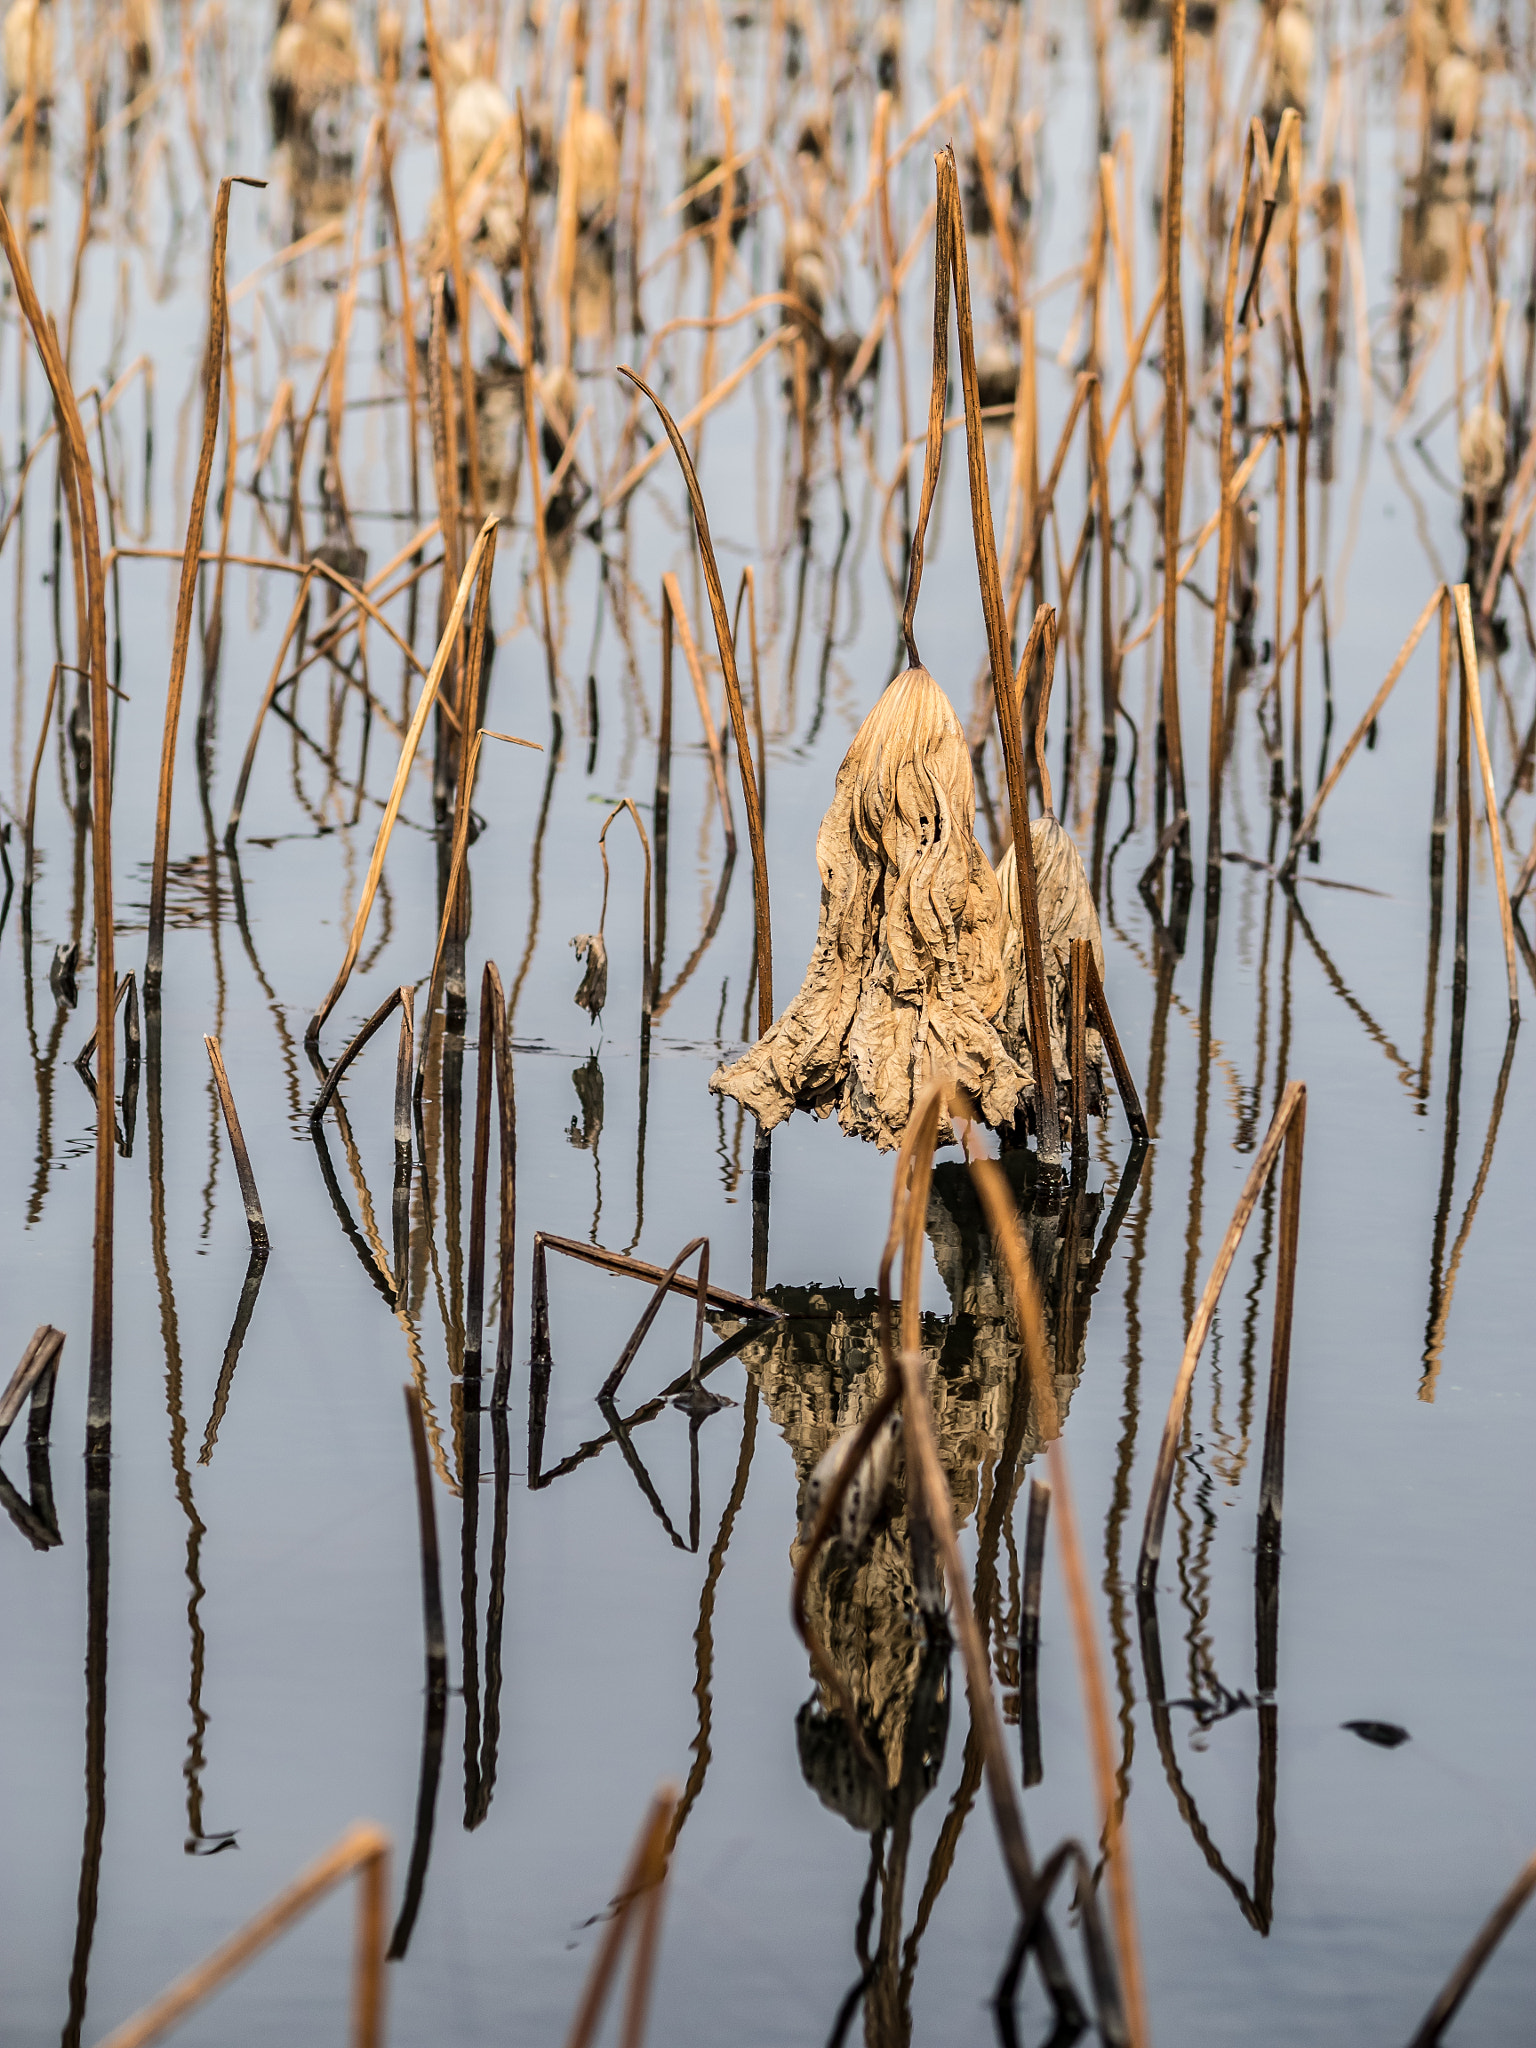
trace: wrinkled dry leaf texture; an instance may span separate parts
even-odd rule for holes
[[[591,1020],[595,1022],[606,1002],[608,971],[606,947],[601,933],[577,935],[570,941],[579,960],[586,960],[586,970],[575,996],[577,1005],[586,1009]]]
[[[1089,941],[1101,982],[1105,971],[1100,925],[1086,871],[1072,835],[1050,814],[1032,821],[1030,831],[1035,870],[1053,1064],[1058,1082],[1063,1120],[1069,1112],[1070,948],[1075,938]],[[1019,1056],[1028,1048],[1028,991],[1015,851],[1010,844],[997,870],[1007,927],[1002,956],[1009,989],[999,1024],[1004,1043]],[[1086,1032],[1089,1113],[1102,1115],[1104,1096],[1104,1056],[1100,1034],[1090,1026]]]
[[[709,1086],[742,1102],[768,1131],[800,1107],[824,1118],[836,1110],[843,1130],[889,1149],[898,1143],[918,1094],[935,1074],[950,1075],[976,1099],[988,1124],[1007,1124],[1033,1078],[1027,1052],[1010,1056],[996,1028],[1008,985],[1003,963],[1004,920],[997,880],[974,835],[974,780],[963,729],[947,697],[926,669],[908,669],[889,685],[858,731],[839,770],[834,797],[816,840],[823,893],[816,946],[800,992],[763,1038],[739,1061],[714,1073]]]

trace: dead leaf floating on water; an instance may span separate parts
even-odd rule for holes
[[[585,972],[575,995],[577,1005],[586,1009],[594,1023],[605,1006],[607,993],[608,965],[604,937],[599,933],[577,935],[570,941],[578,959],[586,962]]]
[[[817,941],[801,990],[764,1037],[738,1062],[715,1071],[709,1087],[740,1101],[769,1131],[799,1107],[824,1118],[836,1110],[843,1129],[889,1150],[899,1142],[916,1098],[935,1074],[947,1074],[976,1099],[986,1123],[1008,1124],[1034,1078],[1027,1052],[1011,1056],[996,1028],[1009,986],[1002,956],[1006,930],[997,878],[974,836],[975,783],[964,731],[947,697],[927,670],[913,667],[892,681],[862,724],[846,755],[816,844],[823,893]]]

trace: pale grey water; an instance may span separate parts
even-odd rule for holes
[[[1496,1142],[1457,1271],[1432,1402],[1423,1395],[1450,1034],[1450,907],[1440,961],[1431,1086],[1422,1103],[1399,1069],[1417,1072],[1424,1014],[1433,634],[1326,813],[1319,873],[1384,894],[1299,888],[1311,935],[1265,875],[1228,866],[1202,1081],[1200,905],[1161,1004],[1137,874],[1149,856],[1154,649],[1130,657],[1122,680],[1142,740],[1135,826],[1103,899],[1108,993],[1153,1121],[1155,1143],[1093,1304],[1067,1440],[1123,1760],[1154,2038],[1185,2043],[1400,2042],[1535,1842],[1528,1048],[1516,1043]],[[274,726],[245,807],[248,951],[221,863],[222,918],[174,928],[167,945],[163,1124],[169,1290],[155,1268],[142,1092],[132,1158],[120,1164],[105,1823],[82,2039],[95,2040],[225,1935],[359,1815],[379,1820],[396,1842],[393,1908],[413,1835],[424,1700],[415,1501],[400,1387],[411,1371],[405,1334],[352,1252],[332,1211],[302,1114],[314,1094],[299,1040],[336,967],[377,814],[312,838],[288,766],[288,733]],[[610,999],[600,1030],[571,1001],[602,886],[594,840],[609,798],[649,797],[653,743],[640,726],[655,711],[657,632],[633,599],[637,687],[606,612],[595,645],[601,728],[590,764],[574,704],[543,838],[541,922],[513,1025],[518,1122],[517,1307],[499,1747],[489,1817],[463,1828],[458,1499],[440,1480],[451,1692],[431,1858],[408,1956],[390,1967],[396,2041],[563,2038],[622,1860],[658,1780],[683,1781],[697,1758],[699,1595],[740,1468],[745,1408],[702,1427],[698,1555],[675,1548],[612,1447],[544,1492],[526,1488],[529,1243],[537,1228],[661,1262],[700,1231],[719,1285],[751,1283],[750,1134],[705,1091],[721,1048],[740,1044],[751,954],[750,872],[744,843],[719,931],[650,1045],[645,1154],[638,1168],[639,869],[615,825]],[[1194,1299],[1285,1078],[1310,1093],[1288,1438],[1273,1926],[1261,1935],[1182,1819],[1154,1742],[1132,1600],[1136,1546],[1162,1417]],[[91,982],[53,1045],[52,947],[70,928],[70,823],[49,750],[31,958],[38,1070],[14,902],[0,950],[1,1361],[50,1320],[69,1332],[52,1429],[61,1548],[40,1556],[0,1525],[0,2040],[51,2039],[69,2011],[85,1821],[83,1656],[87,1636],[81,1451],[88,1324],[92,1106],[69,1064],[90,1028]],[[655,2040],[820,2041],[862,1968],[855,1953],[869,1840],[827,1809],[803,1780],[795,1715],[813,1689],[788,1618],[797,1470],[766,1402],[712,1610],[708,1771],[676,1848],[652,2017]],[[850,532],[833,598],[842,504],[823,458],[812,498],[806,603],[794,678],[785,678],[798,555],[777,378],[761,377],[709,423],[701,471],[728,579],[759,563],[770,748],[769,852],[778,1001],[792,994],[816,928],[812,838],[857,719],[889,678],[896,622],[878,559],[866,468],[844,434]],[[1161,1627],[1169,1697],[1255,1692],[1252,1569],[1269,1285],[1245,1366],[1242,1319],[1255,1283],[1255,1229],[1235,1268],[1196,1388],[1162,1574]],[[1011,1903],[985,1802],[956,1809],[968,1734],[962,1684],[936,1784],[916,1809],[902,1912],[910,2039],[987,2041]],[[189,210],[169,292],[155,304],[119,225],[92,251],[76,349],[77,383],[143,351],[157,362],[154,542],[180,546],[195,408],[206,224],[174,121]],[[1352,726],[1434,583],[1383,436],[1365,443],[1346,349],[1329,567],[1360,496],[1346,606],[1333,622],[1334,739]],[[800,1117],[775,1135],[768,1278],[771,1285],[871,1287],[889,1213],[890,1160]],[[122,967],[139,964],[175,565],[126,564],[115,839]],[[512,987],[530,930],[528,882],[546,758],[488,749],[477,793],[471,987],[487,957]],[[337,1900],[195,2022],[189,2038],[340,2035],[351,1907]],[[633,1285],[553,1262],[549,1459],[602,1430],[591,1398],[641,1307]],[[1475,842],[1465,1056],[1446,1256],[1469,1209],[1505,1046],[1503,970],[1485,833]],[[1024,1796],[1041,1850],[1097,1831],[1078,1683],[1053,1544],[1040,1661],[1043,1782]],[[1081,23],[1057,24],[1060,48],[1027,80],[1046,109],[1049,198],[1034,274],[1046,280],[1078,258],[1093,170],[1092,70]],[[956,438],[950,443],[919,619],[928,660],[965,714],[984,652]],[[1259,1717],[1240,1707],[1202,1733],[1187,1710],[1171,1715],[1178,1764],[1220,1853],[1252,1885]],[[331,1056],[396,981],[425,978],[436,916],[435,847],[418,829],[397,832],[388,863],[392,936],[374,949],[324,1036]],[[244,1221],[200,1035],[220,1032],[274,1246],[214,1451],[196,1462],[247,1257]],[[249,718],[276,648],[287,584],[231,572],[211,812],[221,830]],[[674,974],[702,926],[720,872],[697,717],[679,675],[668,959]],[[3,565],[25,760],[36,732],[53,642],[45,459]],[[1373,319],[1388,307],[1398,244],[1388,77],[1359,105],[1367,112],[1358,189]],[[675,568],[703,625],[683,494],[658,467],[628,521],[628,572],[653,607],[661,571]],[[1529,2037],[1536,1922],[1524,1921],[1486,1970],[1456,2038],[1497,2044]],[[363,1056],[343,1092],[387,1243],[393,1027]],[[1165,73],[1151,32],[1115,27],[1117,119],[1134,126],[1144,188],[1158,145]],[[536,624],[501,650],[489,721],[550,739]],[[348,459],[356,506],[401,506],[398,415],[358,411]],[[1268,767],[1243,698],[1227,841],[1264,857]],[[1208,612],[1186,603],[1185,742],[1197,834],[1203,829]],[[597,604],[597,552],[579,539],[562,589],[563,669],[579,704]],[[637,1436],[656,1490],[685,1534],[690,1503],[687,1421],[670,1410]],[[669,1304],[633,1369],[637,1402],[687,1365],[687,1311]],[[277,195],[236,194],[230,274],[287,238]],[[193,656],[171,850],[201,859]],[[44,297],[62,303],[75,217],[68,148],[55,160]],[[1396,443],[1443,565],[1459,564],[1458,504]],[[434,1410],[452,1408],[438,1293],[425,1276],[417,1319]],[[597,1051],[605,1120],[597,1154],[571,1143],[573,1075]],[[258,96],[242,86],[219,163],[257,166],[266,150]],[[495,623],[523,602],[527,503],[496,574]],[[175,1483],[168,1359],[179,1355],[191,1518]],[[272,301],[315,349],[328,345],[333,300]],[[232,14],[231,77],[254,78],[267,23]],[[1517,714],[1529,715],[1532,669],[1516,613],[1503,674]],[[256,433],[276,377],[242,362],[242,434]],[[1212,456],[1192,445],[1187,531],[1213,503]],[[407,215],[419,221],[432,167],[420,146],[399,167]],[[1117,1107],[1091,1184],[1113,1191],[1127,1130]],[[1053,445],[1070,377],[1042,366],[1045,447]],[[385,377],[367,319],[354,344],[353,391]],[[1340,1726],[1355,1717],[1402,1724],[1411,1740],[1376,1749]],[[927,265],[907,289],[910,362],[921,364]],[[920,148],[897,185],[909,234],[926,196]],[[1321,657],[1309,644],[1308,789],[1321,723]],[[239,1846],[186,1855],[190,1772],[205,1832]],[[482,1485],[478,1599],[484,1628],[494,1489]],[[1270,464],[1264,487],[1263,620],[1273,615]],[[111,326],[120,256],[129,263],[132,315],[119,342]],[[410,528],[359,521],[372,565]],[[889,363],[880,397],[881,476],[895,454]],[[14,325],[4,359],[8,476],[14,465]],[[1418,402],[1427,417],[1451,385],[1447,343]],[[1130,823],[1123,745],[1108,842]],[[1514,761],[1488,689],[1496,780]],[[1042,312],[1042,345],[1054,353],[1070,292]],[[623,403],[593,376],[609,448]],[[1021,2005],[1024,2038],[1044,2038],[1033,1981]],[[145,211],[153,252],[167,241],[163,197]],[[748,1372],[733,1361],[714,1384],[742,1402]],[[262,552],[242,495],[234,543]],[[1528,795],[1510,817],[1522,853],[1532,828]],[[1081,463],[1069,464],[1063,497],[1080,517]],[[388,779],[386,736],[372,744],[371,786]]]

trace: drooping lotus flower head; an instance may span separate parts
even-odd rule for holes
[[[974,778],[964,731],[947,697],[929,672],[918,666],[899,675],[876,702],[848,749],[816,844],[823,891],[816,947],[799,994],[747,1056],[711,1076],[710,1089],[741,1101],[768,1131],[799,1107],[825,1118],[835,1110],[844,1129],[888,1149],[898,1144],[917,1096],[936,1073],[950,1076],[976,1100],[989,1124],[1007,1124],[1033,1078],[1027,1050],[1011,1056],[995,1028],[1009,987],[1003,960],[1005,925],[997,879],[974,836]]]

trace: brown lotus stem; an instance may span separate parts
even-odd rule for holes
[[[443,210],[458,320],[460,371],[469,490],[476,527],[481,524],[484,514],[476,422],[475,379],[469,336],[470,308],[457,214],[457,195],[454,178],[440,46],[430,0],[423,0],[425,41],[433,90],[438,134]],[[457,504],[457,478],[455,474],[453,501]]]
[[[254,1173],[217,1038],[205,1033],[204,1041],[210,1062],[234,1157],[253,1250],[263,1252],[269,1249],[270,1241]]]
[[[1177,639],[1177,555],[1182,506],[1185,415],[1185,345],[1181,272],[1184,173],[1186,0],[1171,0],[1171,92],[1168,163],[1164,195],[1164,420],[1163,539],[1164,561],[1163,644],[1161,714],[1174,813],[1187,812],[1179,701]]]
[[[144,992],[150,1000],[158,995],[163,969],[164,929],[170,819],[179,716],[189,649],[203,528],[210,487],[223,390],[227,312],[225,263],[230,192],[235,183],[260,187],[265,181],[225,176],[220,182],[214,216],[209,294],[209,329],[204,361],[204,413],[202,442],[194,484],[178,594],[161,754],[151,882]]]
[[[1370,731],[1436,612],[1444,610],[1447,594],[1444,585],[1438,585],[1431,596],[1395,658],[1383,682],[1345,744],[1291,840],[1277,872],[1283,877],[1293,874],[1302,849],[1311,841],[1323,806],[1355,752]],[[1441,717],[1435,812],[1443,831],[1444,799],[1444,721]],[[1449,635],[1444,635],[1444,669],[1449,670]]]
[[[1137,1571],[1137,1587],[1144,1597],[1153,1594],[1181,1427],[1198,1360],[1241,1240],[1271,1173],[1284,1151],[1286,1164],[1282,1190],[1282,1231],[1277,1283],[1269,1404],[1261,1493],[1259,1533],[1261,1549],[1278,1545],[1283,1467],[1283,1437],[1296,1254],[1296,1229],[1307,1092],[1304,1082],[1291,1081],[1287,1087],[1245,1183],[1190,1328],[1172,1395],[1151,1489]]]
[[[1222,785],[1226,746],[1226,640],[1235,512],[1232,487],[1233,457],[1233,377],[1235,300],[1242,239],[1245,230],[1254,151],[1252,126],[1245,141],[1238,202],[1230,235],[1222,314],[1222,376],[1218,466],[1220,487],[1219,530],[1208,742],[1208,825],[1206,855],[1208,889],[1219,876],[1222,845],[1221,820]]]
[[[680,467],[689,496],[736,747],[752,857],[760,1030],[766,1030],[773,1019],[772,939],[767,862],[761,799],[741,692],[734,640],[702,492],[680,428],[657,395],[628,369],[620,365],[620,372],[651,400],[660,417]],[[673,608],[684,637],[685,655],[691,643],[674,580]],[[723,817],[730,832],[730,805],[723,795]]]
[[[1459,632],[1464,698],[1469,710],[1483,790],[1507,972],[1510,1023],[1513,1028],[1520,1020],[1512,911],[1503,854],[1499,808],[1495,790],[1481,698],[1475,633],[1469,585],[1457,584],[1453,593]]]
[[[348,1877],[359,1878],[350,2048],[382,2048],[385,1993],[384,1927],[389,1877],[390,1837],[373,1823],[356,1823],[342,1838],[224,1943],[135,2016],[106,2037],[101,2048],[144,2048],[170,2031]]]
[[[1303,769],[1302,752],[1304,648],[1304,624],[1307,596],[1308,538],[1308,464],[1312,417],[1312,403],[1299,305],[1299,228],[1301,209],[1302,146],[1299,122],[1291,125],[1292,177],[1288,274],[1291,335],[1299,390],[1296,501],[1297,536],[1296,557],[1297,616],[1294,654],[1291,812],[1293,825],[1300,813]]]
[[[440,641],[406,734],[365,880],[341,969],[333,985],[306,1029],[305,1046],[316,1046],[324,1024],[346,986],[359,953],[388,847],[423,730],[439,693],[476,578],[489,575],[498,522],[493,515],[484,524],[467,561]]]
[[[72,535],[83,561],[87,605],[92,792],[92,871],[100,1100],[96,1138],[92,1312],[87,1421],[87,1457],[104,1458],[110,1447],[113,1310],[113,1201],[115,1168],[113,1011],[116,978],[111,857],[111,738],[103,571],[93,476],[80,412],[52,323],[43,314],[23,251],[5,206],[0,202],[0,239],[19,300],[49,383],[76,487],[65,494]]]
[[[940,218],[948,211],[951,224],[951,253],[966,419],[972,525],[993,680],[994,701],[1000,729],[1018,876],[1022,931],[1029,996],[1029,1030],[1038,1102],[1037,1132],[1040,1155],[1047,1166],[1060,1166],[1061,1142],[1033,854],[1028,815],[1026,771],[1009,654],[1009,633],[993,528],[976,371],[964,222],[953,150],[949,146],[938,158]]]

